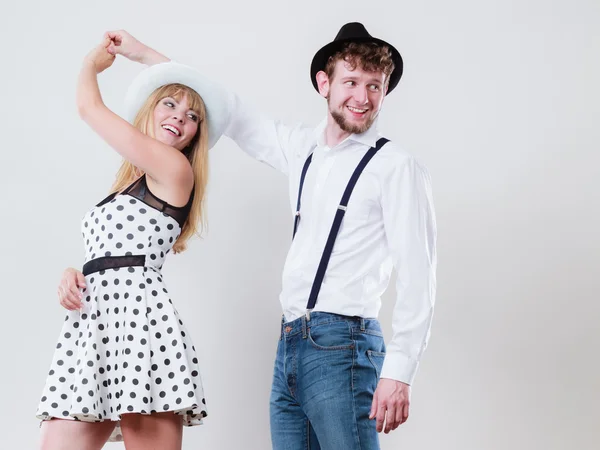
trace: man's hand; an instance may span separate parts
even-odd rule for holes
[[[157,64],[163,62],[168,62],[169,58],[157,52],[139,41],[124,30],[118,30],[116,31],[109,31],[104,34],[105,38],[111,39],[111,43],[107,48],[109,53],[115,55],[119,54],[135,62],[150,65]]]
[[[383,430],[386,434],[395,429],[407,420],[409,415],[410,389],[410,385],[395,380],[382,378],[379,382],[373,398],[372,406],[369,418],[371,419],[376,418],[376,427],[378,433]],[[385,422],[385,431],[384,428],[384,420]]]

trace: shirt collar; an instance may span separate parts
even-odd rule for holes
[[[377,117],[371,126],[366,132],[359,134],[352,134],[337,145],[336,148],[344,145],[349,141],[350,141],[365,145],[369,147],[374,147],[379,136],[378,127],[378,119]],[[327,124],[327,117],[315,128],[315,136],[318,147],[326,148],[324,134]]]

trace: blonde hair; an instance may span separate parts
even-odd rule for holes
[[[208,178],[208,127],[206,117],[206,109],[203,101],[199,94],[187,86],[179,84],[169,84],[155,90],[140,109],[135,118],[133,125],[144,134],[154,137],[153,128],[153,112],[157,104],[166,97],[171,97],[179,101],[186,95],[191,109],[197,113],[199,122],[198,131],[188,146],[183,152],[190,162],[194,175],[193,201],[187,218],[183,225],[180,235],[173,246],[173,253],[179,253],[185,250],[187,241],[195,234],[200,235],[206,226],[206,220],[204,214],[204,199]],[[111,193],[118,192],[124,189],[136,179],[143,175],[143,172],[125,159],[116,175],[116,179],[111,188]]]

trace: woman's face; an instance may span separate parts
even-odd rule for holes
[[[154,110],[153,118],[154,126],[154,135],[156,139],[181,151],[187,147],[197,133],[199,124],[199,114],[189,107],[187,95],[185,95],[178,101],[171,97],[165,97],[159,101]]]

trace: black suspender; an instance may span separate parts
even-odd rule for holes
[[[296,211],[295,214],[294,224],[293,237],[295,237],[300,217],[301,198],[303,187],[304,182],[306,174],[311,163],[313,154],[311,153],[308,157],[303,167],[300,180]]]
[[[370,148],[363,157],[353,173],[344,192],[336,212],[335,216],[317,271],[310,293],[307,306],[307,317],[310,318],[310,312],[314,309],[334,246],[352,192],[358,180],[364,169],[373,157],[389,140],[385,138],[380,138],[377,142],[375,147]],[[299,223],[302,190],[306,174],[312,160],[312,153],[307,159],[303,168],[300,181],[297,205],[294,224],[294,237]]]

